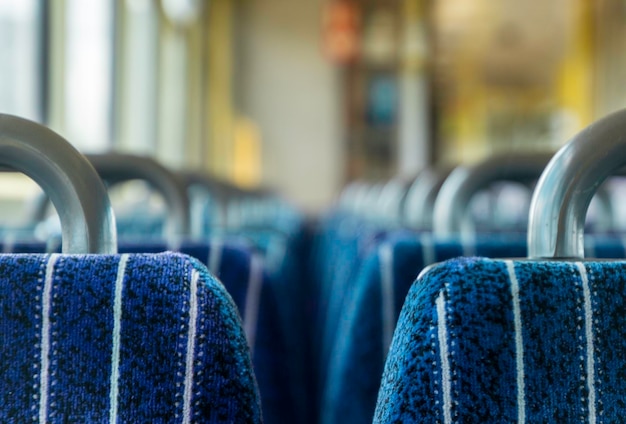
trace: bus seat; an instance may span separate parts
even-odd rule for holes
[[[0,416],[1,421],[80,422],[108,421],[137,422],[175,421],[234,422],[261,422],[259,396],[240,319],[232,300],[222,285],[197,261],[179,253],[117,255],[114,219],[104,187],[87,161],[57,134],[32,122],[5,115],[0,117],[0,161],[26,173],[44,188],[59,211],[63,233],[63,254],[12,254],[0,256],[0,301],[3,311],[0,321],[3,365],[0,369],[0,380],[7,389],[2,392]]]
[[[526,240],[516,233],[479,233],[470,237],[457,237],[462,230],[461,221],[473,195],[494,179],[505,178],[517,181],[536,180],[549,160],[545,154],[533,154],[514,159],[501,156],[488,160],[470,169],[459,168],[451,174],[451,180],[443,185],[442,190],[445,206],[455,208],[460,212],[454,215],[441,213],[441,199],[436,221],[447,217],[447,226],[453,229],[442,234],[440,221],[436,234],[401,232],[389,236],[374,249],[362,263],[339,314],[339,324],[334,339],[324,382],[321,408],[324,424],[339,423],[348,419],[355,423],[371,422],[374,411],[385,360],[401,307],[412,283],[425,267],[434,263],[462,256],[511,257],[525,257],[527,253]],[[585,250],[590,257],[625,258],[623,239],[615,237],[588,237]]]
[[[623,373],[626,368],[623,318],[626,265],[624,261],[585,260],[583,240],[586,210],[599,183],[625,164],[626,146],[621,135],[626,131],[626,111],[619,111],[590,126],[559,151],[545,170],[533,195],[528,232],[529,259],[459,258],[433,266],[422,274],[411,287],[401,312],[385,366],[375,413],[374,423],[409,422],[559,422],[590,421],[620,422],[626,411],[621,396],[624,389]]]

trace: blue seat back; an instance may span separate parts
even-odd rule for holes
[[[302,380],[294,381],[289,369],[301,365],[299,360],[289,355],[284,325],[281,319],[279,303],[281,288],[277,280],[268,274],[261,256],[247,245],[229,240],[214,239],[210,242],[197,242],[187,241],[177,246],[179,251],[206,265],[211,273],[223,284],[242,318],[242,324],[250,352],[263,406],[264,421],[269,423],[278,422],[293,421],[296,415],[295,398],[292,388],[302,384]],[[121,242],[118,248],[120,253],[130,254],[143,253],[156,254],[168,250],[167,243],[156,241],[132,242]],[[43,252],[50,248],[57,252],[61,249],[59,243],[49,246],[40,242],[17,242],[8,244],[0,244],[0,250],[18,253],[34,253]]]
[[[626,411],[623,401],[626,347],[623,318],[626,264],[622,262],[556,262],[477,259],[454,260],[434,267],[412,286],[401,314],[385,368],[375,416],[376,423],[407,422],[579,422],[621,422]]]
[[[4,255],[0,257],[0,302],[3,312],[0,317],[2,367],[0,377],[5,389],[1,395],[0,419],[4,422],[181,422],[261,422],[259,398],[241,322],[233,302],[222,285],[198,262],[183,255],[167,253],[158,255]]]
[[[424,234],[418,237],[410,233],[400,233],[396,235],[390,235],[365,260],[353,285],[353,290],[344,308],[337,332],[328,369],[322,406],[325,423],[338,423],[348,420],[355,423],[371,422],[373,416],[385,360],[402,305],[413,282],[426,266],[459,256],[476,255],[490,257],[525,257],[527,253],[526,240],[521,237],[511,237],[500,234],[480,237],[469,247],[458,241],[433,241],[431,236]],[[587,250],[591,256],[599,255],[605,258],[625,258],[624,241],[618,238],[598,237],[588,237]]]
[[[434,242],[429,234],[405,233],[390,235],[364,260],[344,305],[330,356],[324,388],[321,409],[324,423],[338,423],[348,420],[354,423],[371,422],[374,411],[385,359],[404,299],[413,281],[424,268],[434,262],[467,254],[489,254],[499,256],[524,256],[526,252],[525,240],[517,238],[505,244],[502,239],[491,239],[479,240],[469,248],[458,241]]]

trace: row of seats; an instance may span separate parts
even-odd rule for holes
[[[488,319],[490,302],[510,302],[510,293],[491,292],[492,263],[497,263],[497,272],[507,271],[510,262],[469,259],[452,260],[456,258],[528,258],[530,247],[526,233],[529,225],[541,228],[542,223],[528,222],[529,209],[538,210],[560,190],[561,181],[542,193],[546,200],[539,203],[537,191],[547,184],[539,179],[544,171],[553,167],[551,153],[497,155],[474,166],[424,171],[412,181],[394,180],[379,186],[357,183],[347,187],[334,210],[325,216],[316,235],[312,268],[316,273],[319,304],[315,331],[320,420],[324,424],[348,422],[353,423],[390,422],[510,422],[486,398],[512,394],[492,393],[493,387],[475,386],[482,381],[481,366],[489,368],[489,378],[503,380],[506,376],[498,376],[500,364],[491,362],[504,355],[496,341],[511,336],[494,330],[500,322],[492,322],[487,330],[475,333],[464,317],[464,310],[446,304],[446,313],[455,319],[454,339],[448,352],[454,356],[456,343],[463,344],[463,360],[471,360],[472,374],[451,377],[451,383],[472,412],[457,410],[453,399],[449,415],[425,415],[424,410],[436,410],[443,401],[441,397],[445,389],[441,384],[439,357],[432,357],[441,341],[437,323],[437,295],[451,284],[460,284],[457,295],[472,308],[472,320]],[[626,258],[623,230],[617,226],[615,199],[610,186],[598,187],[602,181],[598,178],[587,192],[591,204],[587,220],[582,216],[588,234],[584,246],[573,258],[585,257],[616,259]],[[544,418],[555,412],[551,420],[536,418],[530,422],[547,421],[569,422],[558,418],[556,400],[552,404],[531,406],[543,410]],[[602,153],[607,141],[588,132],[580,136]],[[555,300],[548,305],[533,306],[545,314],[561,305]],[[581,164],[571,164],[571,181],[578,181]],[[518,261],[514,266],[534,270],[534,263]],[[465,282],[464,275],[471,270],[470,264],[479,271]],[[430,280],[437,281],[437,290],[428,292]],[[482,398],[473,399],[473,390],[482,390]],[[449,372],[467,373],[466,367]],[[613,167],[614,174],[619,175],[621,167]],[[419,389],[421,398],[414,398],[414,391]],[[553,355],[566,355],[567,351],[557,351]]]
[[[37,198],[24,228],[3,230],[0,283],[2,380],[10,388],[0,409],[0,419],[9,422],[262,422],[270,423],[469,422],[618,421],[624,412],[619,399],[624,337],[620,328],[623,262],[583,262],[583,257],[625,258],[626,252],[609,190],[600,191],[585,222],[587,208],[602,181],[621,168],[626,147],[621,144],[625,111],[597,123],[557,154],[498,156],[475,166],[422,171],[413,181],[395,180],[380,186],[350,185],[334,208],[313,227],[295,210],[270,192],[244,192],[200,173],[175,173],[148,159],[116,154],[82,156],[59,136],[35,123],[0,115],[0,167],[26,173],[44,188],[47,197]],[[154,210],[150,196],[111,207],[103,180],[112,196],[125,180],[144,179],[165,201]],[[512,194],[502,181],[515,182]],[[50,202],[58,213],[50,215]]]
[[[534,191],[529,214],[528,235],[528,259],[461,258],[442,263],[424,272],[412,286],[403,306],[385,366],[374,418],[374,422],[621,422],[625,411],[621,396],[624,389],[623,371],[626,365],[624,338],[624,289],[625,261],[585,260],[584,232],[587,208],[599,185],[612,174],[619,172],[626,162],[626,146],[623,135],[626,130],[626,112],[620,110],[585,129],[556,154],[544,171]]]
[[[55,133],[34,123],[3,114],[0,118],[0,164],[24,172],[43,187],[58,211],[62,233],[62,254],[5,254],[0,257],[0,302],[3,312],[0,318],[2,364],[0,378],[4,386],[0,420],[7,422],[262,422],[259,394],[244,332],[235,304],[221,283],[199,261],[177,253],[142,253],[118,254],[114,213],[101,180],[87,160]]]
[[[17,311],[11,309],[16,293],[6,292],[2,301],[8,318],[1,327],[14,332],[21,328],[15,323],[27,315],[31,321],[33,341],[21,354],[32,353],[20,359],[34,364],[8,361],[4,382],[23,379],[19,387],[34,385],[22,395],[31,402],[0,410],[1,421],[25,421],[32,416],[43,422],[98,422],[115,415],[120,422],[232,422],[311,422],[309,348],[306,328],[307,284],[301,271],[306,265],[306,223],[292,207],[272,193],[243,191],[205,175],[189,172],[176,174],[150,159],[117,154],[82,156],[58,135],[36,124],[9,116],[0,116],[0,133],[9,153],[0,159],[5,171],[17,170],[26,173],[44,188],[46,195],[35,199],[24,227],[3,229],[1,247],[9,263],[25,263],[27,277],[12,282],[33,290],[27,312],[19,301]],[[126,180],[143,180],[165,201],[154,210],[148,196],[132,204],[114,205],[116,220],[100,178],[113,196]],[[82,373],[73,389],[69,375],[59,391],[51,389],[62,383],[49,376]],[[48,393],[45,402],[40,397],[45,376]],[[5,337],[4,354],[8,354],[13,342]],[[113,379],[127,378],[122,385],[112,386]],[[77,367],[72,369],[71,356],[75,354]],[[50,214],[52,203],[58,212]],[[113,339],[105,339],[112,330]]]

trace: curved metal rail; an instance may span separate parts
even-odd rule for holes
[[[50,198],[60,217],[62,232],[62,253],[85,253],[112,254],[117,252],[117,238],[114,214],[105,188],[97,173],[87,159],[62,137],[51,130],[37,123],[9,115],[0,115],[0,165],[24,173],[40,185]]]
[[[621,110],[610,115],[587,127],[556,153],[541,176],[533,194],[529,216],[528,245],[530,258],[584,258],[584,227],[587,210],[591,201],[599,186],[610,176],[617,173],[626,163],[626,110]]]
[[[460,235],[464,230],[464,220],[472,197],[480,190],[497,181],[511,181],[523,183],[537,179],[552,157],[552,153],[512,153],[494,156],[474,166],[462,166],[455,168],[443,184],[436,199],[434,210],[433,224],[435,236],[443,238]]]

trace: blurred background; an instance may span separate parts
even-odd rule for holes
[[[381,181],[397,175],[409,178],[428,165],[472,163],[499,151],[556,147],[593,120],[626,105],[626,0],[175,0],[0,0],[0,112],[24,116],[49,125],[86,153],[114,150],[150,155],[174,169],[201,169],[246,188],[272,186],[306,211],[313,214],[328,207],[346,184],[354,180]],[[3,175],[1,195],[20,202],[37,188],[17,175]]]

